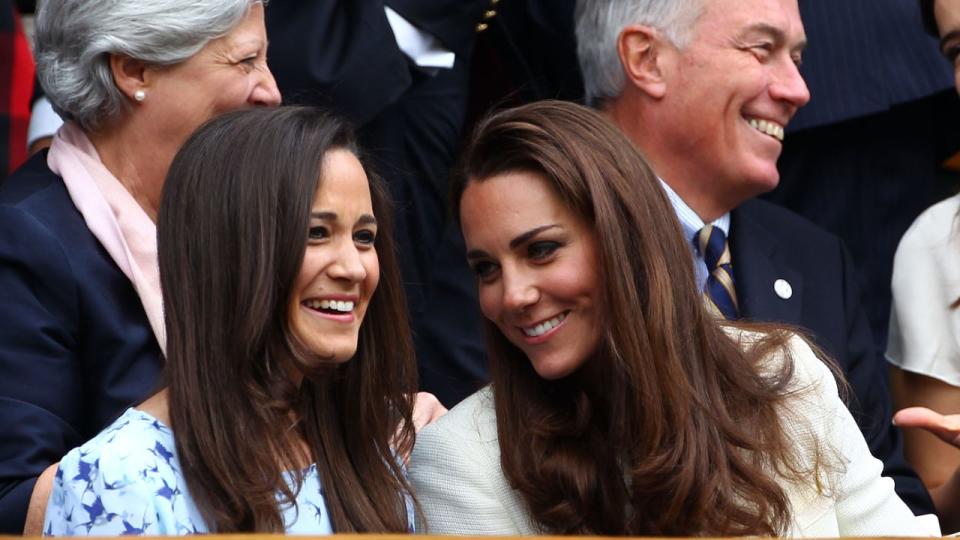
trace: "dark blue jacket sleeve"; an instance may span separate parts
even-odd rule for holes
[[[77,290],[68,261],[57,239],[41,224],[18,208],[0,206],[0,416],[3,426],[0,441],[0,533],[18,534],[22,531],[28,503],[36,477],[82,439],[66,419],[82,413],[81,391],[82,367],[72,351],[76,350],[76,323],[79,319]]]

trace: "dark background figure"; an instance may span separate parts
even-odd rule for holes
[[[791,209],[841,237],[852,253],[865,307],[877,346],[884,350],[889,321],[892,260],[899,239],[921,211],[948,194],[939,164],[960,146],[960,109],[949,65],[942,61],[934,39],[923,32],[917,3],[900,0],[846,0],[842,2],[800,2],[800,10],[809,43],[800,68],[812,95],[811,102],[799,111],[790,124],[779,165],[781,172],[780,185],[766,198]]]
[[[26,160],[27,154],[26,140],[29,121],[31,96],[33,91],[34,67],[31,52],[19,16],[19,10],[29,6],[21,6],[11,0],[0,1],[0,181]]]
[[[388,184],[397,207],[397,240],[420,370],[421,389],[432,392],[449,407],[477,389],[487,379],[474,280],[464,260],[464,251],[458,230],[450,224],[446,209],[447,180],[464,130],[469,92],[470,61],[477,36],[496,18],[496,0],[348,0],[317,2],[272,0],[266,9],[271,64],[285,103],[327,105],[358,124],[361,143]],[[456,56],[452,67],[424,68],[417,65],[401,50],[384,10],[387,6]]]
[[[573,15],[575,0],[504,0],[498,4],[497,17],[488,22],[489,29],[478,36],[471,69],[469,125],[492,109],[518,105],[544,99],[557,99],[582,102],[584,93],[582,77],[577,61]]]

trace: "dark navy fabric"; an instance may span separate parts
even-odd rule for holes
[[[891,406],[887,378],[887,364],[875,345],[860,299],[850,256],[841,240],[791,212],[761,200],[750,200],[731,212],[731,227],[729,235],[741,315],[748,320],[791,324],[809,331],[809,337],[839,365],[852,391],[848,404],[864,435],[872,454],[884,462],[883,475],[893,478],[897,493],[916,514],[934,513],[933,505],[925,488],[905,459],[901,434],[891,423]],[[793,291],[785,299],[773,288],[777,280],[785,280]]]
[[[799,111],[788,127],[788,132],[834,123],[883,111],[895,105],[915,100],[953,87],[953,75],[950,66],[939,54],[936,40],[924,32],[917,2],[901,0],[862,0],[818,1],[801,1],[799,7],[809,45],[804,53],[801,72],[811,92],[811,102]]]
[[[107,426],[128,407],[144,399],[156,386],[161,368],[161,352],[133,286],[93,236],[73,204],[61,179],[47,168],[45,152],[35,156],[0,185],[0,427],[0,533],[19,534],[23,528],[28,502],[37,476],[48,466]]]
[[[764,198],[786,207],[841,237],[855,260],[858,283],[865,293],[863,303],[878,347],[885,348],[889,319],[892,261],[899,239],[921,211],[937,201],[942,182],[939,164],[960,145],[960,115],[951,66],[940,54],[936,39],[924,33],[917,1],[895,0],[801,1],[799,7],[809,44],[800,70],[810,88],[811,100],[790,122],[779,165],[781,173],[780,186]]]

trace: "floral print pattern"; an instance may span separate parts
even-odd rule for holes
[[[82,446],[71,451],[60,462],[45,516],[44,535],[74,535],[112,536],[123,535],[184,535],[210,532],[191,498],[179,467],[173,435],[169,428],[147,413],[131,408],[105,430]],[[318,535],[333,533],[316,465],[304,470],[304,482],[294,504],[281,506],[287,533]]]

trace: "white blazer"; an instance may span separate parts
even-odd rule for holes
[[[835,378],[802,339],[794,337],[790,342],[790,351],[795,363],[794,386],[801,391],[790,397],[784,411],[787,432],[796,440],[799,454],[803,460],[813,454],[809,450],[817,441],[832,460],[828,493],[819,493],[812,484],[783,483],[791,502],[793,522],[788,537],[890,536],[928,536],[940,534],[937,519],[932,515],[915,517],[895,493],[892,480],[881,477],[882,463],[872,457],[857,425],[839,397]],[[408,471],[427,522],[420,530],[433,534],[497,535],[527,535],[540,533],[519,494],[510,487],[500,468],[500,455],[492,390],[486,387],[463,401],[446,415],[419,432]]]

